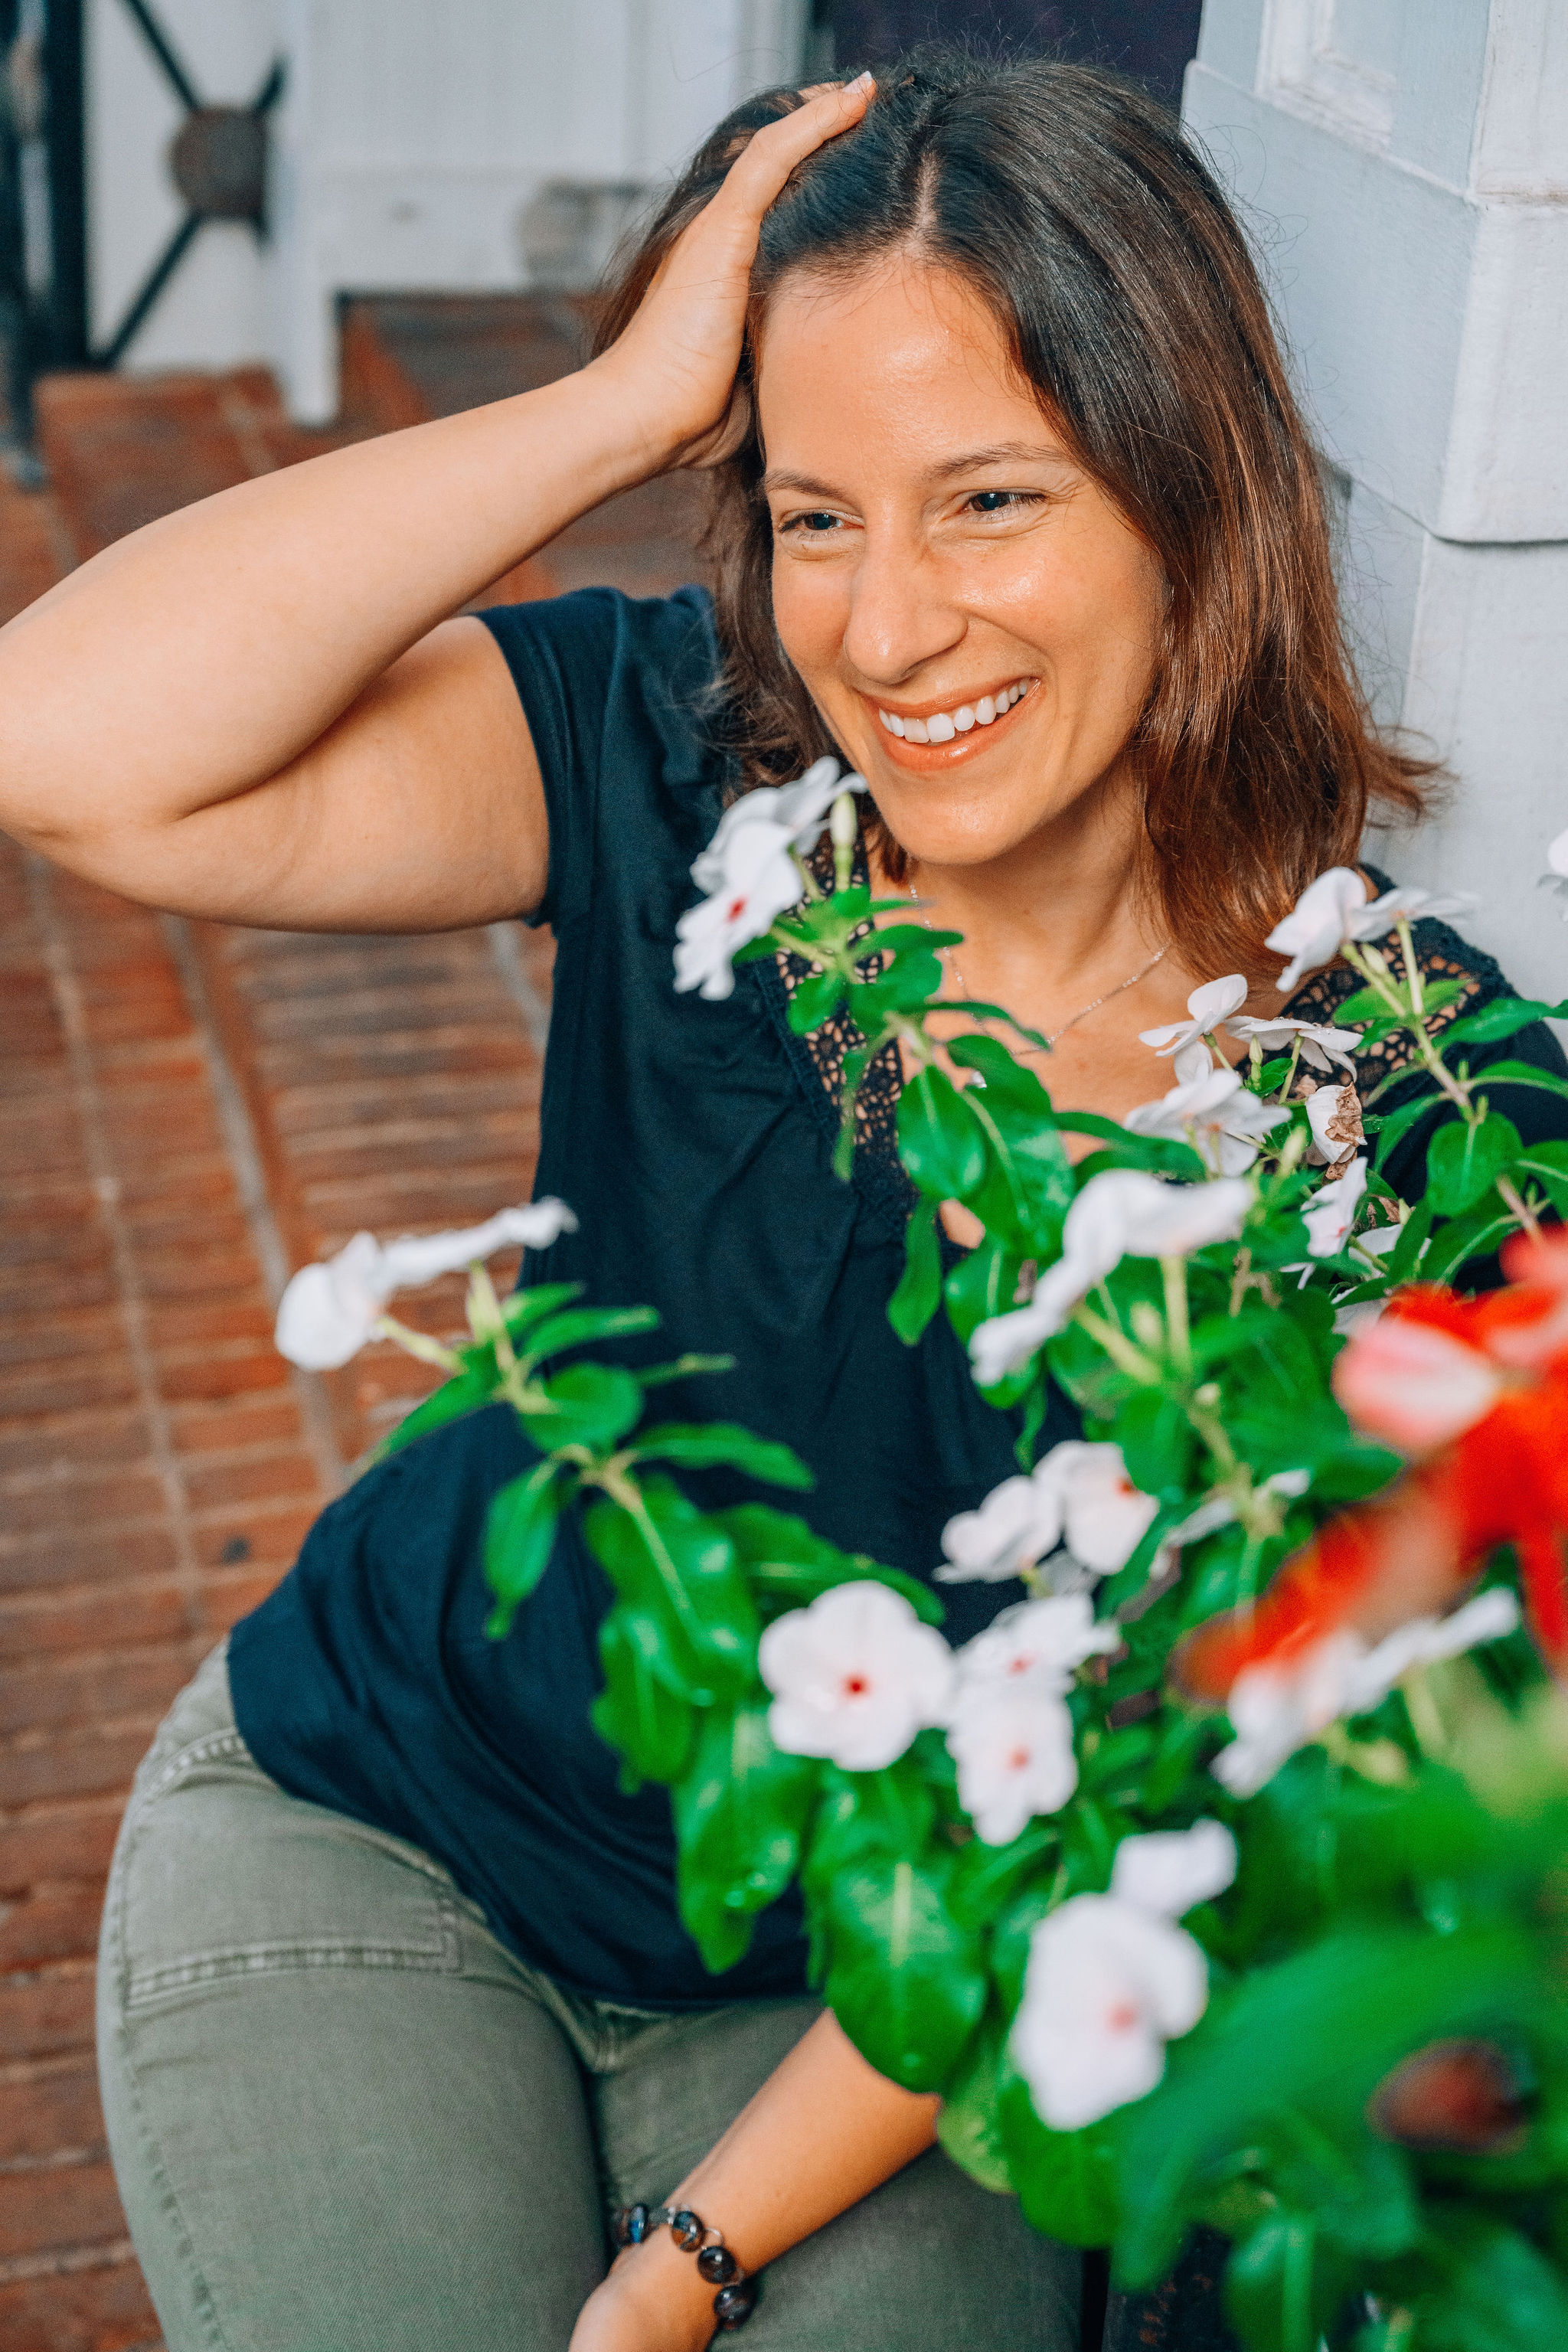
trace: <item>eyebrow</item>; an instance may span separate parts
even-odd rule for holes
[[[945,480],[968,472],[1004,464],[1055,462],[1069,466],[1071,461],[1058,446],[1013,442],[986,445],[943,460],[928,469],[931,479]],[[788,490],[809,496],[834,497],[839,495],[833,486],[818,478],[783,468],[769,468],[763,479],[763,491]]]

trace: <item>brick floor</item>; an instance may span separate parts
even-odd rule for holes
[[[91,2061],[92,1957],[104,1874],[129,1776],[161,1712],[213,1640],[285,1571],[312,1516],[369,1441],[427,1384],[405,1356],[379,1348],[324,1381],[290,1370],[269,1345],[273,1306],[289,1271],[366,1224],[383,1233],[461,1223],[527,1196],[533,1168],[551,944],[516,925],[424,939],[332,939],[248,932],[150,914],[48,867],[0,837],[0,2352],[154,2352],[159,2331],[127,2241],[107,2159]],[[40,418],[52,488],[24,496],[0,477],[0,619],[114,538],[197,497],[332,445],[548,381],[578,362],[584,330],[581,305],[494,298],[361,301],[344,318],[345,420],[333,435],[299,432],[261,372],[152,380],[63,376],[41,387]],[[650,593],[699,575],[697,488],[683,480],[630,493],[582,521],[489,594],[531,595],[599,580]],[[408,1303],[427,1328],[455,1329],[461,1300],[455,1282]]]

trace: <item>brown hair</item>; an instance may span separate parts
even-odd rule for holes
[[[991,65],[943,48],[920,51],[883,75],[865,121],[805,160],[765,219],[752,279],[752,320],[737,396],[747,398],[763,308],[790,270],[847,273],[892,251],[914,252],[974,287],[1000,323],[1015,362],[1081,462],[1152,549],[1169,582],[1166,624],[1152,689],[1133,737],[1146,824],[1142,881],[1193,969],[1270,969],[1262,939],[1319,871],[1353,859],[1371,805],[1413,817],[1433,768],[1379,740],[1351,665],[1341,625],[1319,469],[1290,390],[1261,283],[1241,230],[1210,173],[1162,108],[1114,75],[1042,58]],[[787,780],[834,744],[773,625],[770,519],[760,488],[764,461],[753,418],[738,450],[715,469],[709,546],[715,561],[722,720],[745,787]],[[706,142],[621,270],[598,328],[600,350],[623,330],[671,243],[707,201],[754,130],[801,101],[795,90],[774,90],[737,108]],[[883,832],[882,853],[897,878],[903,858]]]

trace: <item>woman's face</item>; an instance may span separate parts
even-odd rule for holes
[[[853,766],[863,773],[894,836],[920,863],[967,866],[1006,856],[1104,784],[1126,781],[1118,762],[1147,698],[1163,600],[1157,560],[1067,449],[1026,386],[1020,386],[990,310],[952,274],[901,258],[837,284],[800,274],[785,280],[767,310],[757,392],[774,540],[773,603],[780,640]]]

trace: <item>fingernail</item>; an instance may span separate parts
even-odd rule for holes
[[[845,97],[856,96],[862,91],[875,89],[875,78],[869,70],[865,70],[845,87]]]

